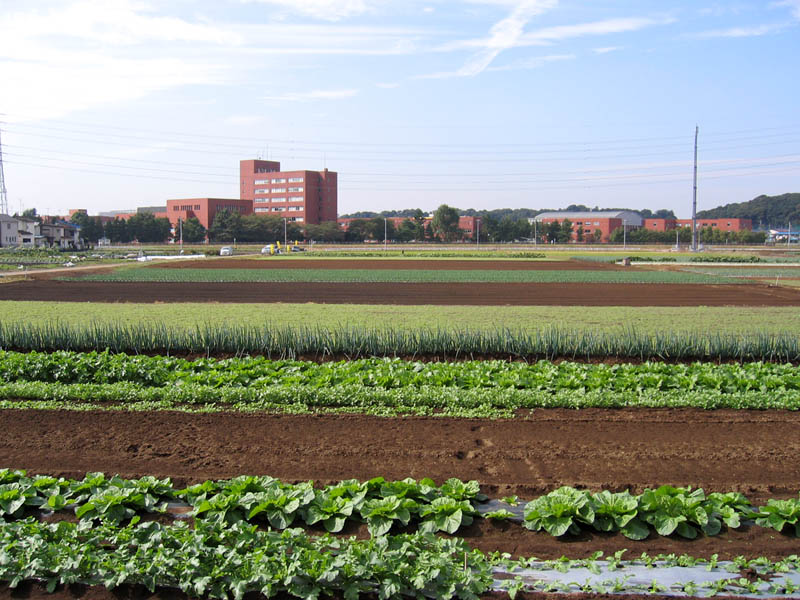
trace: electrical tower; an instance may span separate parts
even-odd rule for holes
[[[5,184],[4,175],[3,165],[2,148],[2,140],[0,136],[0,214],[8,214],[9,209],[8,207],[7,192]]]

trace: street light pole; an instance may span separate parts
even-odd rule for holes
[[[285,250],[288,246],[287,237],[287,222],[288,218],[287,217],[283,217],[284,223],[284,244]]]
[[[384,251],[388,250],[387,249],[387,235],[388,221],[386,217],[384,217]]]
[[[183,244],[182,225],[182,218],[179,218],[179,222],[180,240],[180,245],[181,255],[183,252]]]
[[[476,246],[479,246],[480,234],[480,219],[477,219],[476,222],[477,231],[476,240]]]
[[[627,245],[626,242],[627,220],[623,220],[623,247],[625,250]]]

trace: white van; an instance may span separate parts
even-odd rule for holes
[[[232,246],[225,246],[220,249],[219,255],[222,256],[231,256],[235,253]]]

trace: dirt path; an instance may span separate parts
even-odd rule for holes
[[[616,306],[800,306],[800,289],[750,284],[727,285],[675,284],[492,283],[179,283],[102,282],[39,280],[6,283],[0,286],[0,300],[33,300],[87,302],[177,302],[268,303],[279,302],[339,304],[418,305],[466,305],[489,306],[507,305]]]

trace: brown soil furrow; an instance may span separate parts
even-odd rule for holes
[[[34,300],[84,302],[108,302],[169,303],[180,302],[269,303],[282,302],[335,304],[523,306],[800,306],[800,288],[775,288],[752,284],[724,285],[680,284],[488,283],[168,283],[62,281],[58,280],[32,280],[0,284],[0,300]]]

